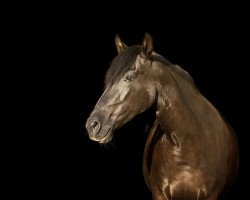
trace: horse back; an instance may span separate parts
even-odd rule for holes
[[[237,138],[234,131],[230,125],[224,120],[225,124],[226,124],[228,136],[227,143],[227,167],[226,182],[222,192],[222,195],[229,190],[232,185],[234,184],[236,179],[239,166],[239,147],[238,143]]]

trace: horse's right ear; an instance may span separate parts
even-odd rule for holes
[[[122,42],[118,34],[116,34],[115,39],[115,43],[118,53],[119,54],[123,52],[123,50],[124,52],[126,48],[127,50],[128,46],[124,43]]]
[[[143,55],[146,57],[148,57],[152,54],[153,50],[153,40],[151,36],[147,33],[145,33],[145,37],[144,35],[142,46],[143,50]]]

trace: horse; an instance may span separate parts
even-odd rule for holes
[[[128,46],[122,41],[118,35],[115,36],[115,44],[118,54],[112,61],[105,78],[105,87],[102,95],[96,104],[86,123],[86,128],[90,139],[103,144],[111,141],[115,130],[121,127],[137,115],[145,111],[154,106],[154,122],[149,130],[144,150],[143,161],[143,175],[146,183],[152,194],[152,200],[177,200],[181,199],[190,200],[216,200],[230,188],[234,182],[237,175],[239,160],[239,149],[236,135],[233,130],[218,111],[199,91],[190,75],[183,69],[179,66],[172,63],[162,56],[153,50],[153,39],[147,32],[144,37],[141,45]]]

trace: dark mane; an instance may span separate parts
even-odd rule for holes
[[[135,61],[137,56],[140,52],[142,48],[141,46],[135,45],[130,47],[120,54],[114,58],[108,71],[107,72],[105,79],[105,85],[113,84],[116,80],[118,80],[130,69],[132,65]]]
[[[169,67],[175,72],[190,83],[193,84],[191,85],[197,89],[196,85],[195,85],[193,80],[192,78],[187,71],[186,71],[178,65],[173,64],[168,60],[162,56],[157,54],[156,55],[152,55],[149,59],[152,61],[156,61],[161,62],[165,64]]]

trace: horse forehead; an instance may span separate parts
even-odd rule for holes
[[[143,58],[140,54],[138,55],[137,55],[134,65],[135,68],[138,69],[139,69],[143,66],[147,64],[151,64],[152,63],[149,59]]]

